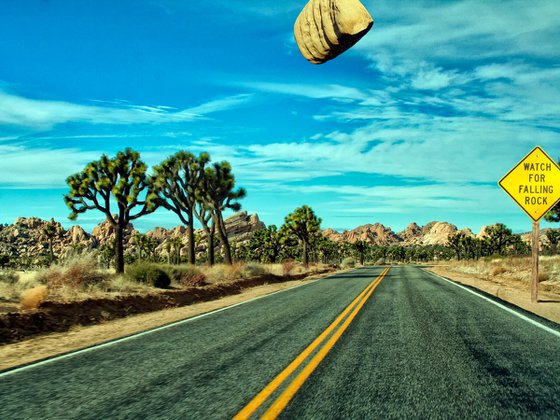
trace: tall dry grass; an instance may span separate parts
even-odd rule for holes
[[[16,304],[20,302],[22,292],[39,287],[48,293],[48,299],[54,301],[65,302],[130,294],[140,294],[151,293],[156,291],[152,286],[134,281],[128,276],[116,275],[111,271],[98,268],[94,257],[86,255],[78,257],[36,272],[19,273],[0,276],[0,300]],[[237,263],[230,265],[219,264],[212,267],[205,266],[173,265],[160,264],[159,267],[167,272],[172,280],[171,286],[176,289],[194,286],[204,286],[210,284],[226,283],[242,279],[252,278],[269,274],[280,276],[296,275],[305,273],[311,275],[325,268],[325,265],[310,265],[307,269],[300,263],[290,261],[277,264]],[[36,296],[43,296],[36,291]],[[32,307],[33,302],[27,306]]]
[[[476,261],[454,261],[449,264],[449,268],[453,271],[482,277],[491,278],[495,280],[504,279],[514,280],[528,283],[531,281],[532,269],[532,261],[530,257],[503,257],[505,258],[483,259]],[[539,259],[539,281],[545,283],[560,286],[560,256],[541,256]]]

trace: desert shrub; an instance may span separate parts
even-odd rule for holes
[[[96,258],[90,255],[74,257],[73,258],[59,265],[54,265],[49,268],[42,270],[37,273],[36,278],[40,283],[44,284],[53,289],[64,287],[77,288],[89,287],[102,282],[107,278],[107,274],[102,272],[97,269],[97,263]]]
[[[204,286],[208,284],[205,274],[201,272],[198,268],[192,265],[183,265],[179,266],[165,266],[165,270],[168,274],[171,279],[182,286]]]
[[[342,268],[351,268],[355,266],[355,262],[354,258],[350,257],[347,257],[342,260],[341,265]]]
[[[23,309],[36,309],[41,303],[45,301],[48,295],[48,290],[46,286],[42,285],[23,291],[20,296],[20,303]]]
[[[247,263],[242,269],[242,277],[245,278],[260,276],[270,273],[261,265],[252,263]]]
[[[282,262],[282,271],[284,276],[288,276],[291,273],[295,266],[296,265],[294,261],[290,260]]]
[[[230,265],[226,265],[226,276],[227,280],[233,280],[238,279],[243,277],[243,270],[245,266],[245,264],[241,262],[236,262]]]
[[[166,271],[156,264],[143,262],[138,262],[127,267],[126,276],[133,281],[144,284],[148,284],[157,288],[167,288],[170,286],[171,280]]]
[[[508,272],[508,270],[504,267],[502,266],[492,267],[490,274],[493,276],[494,276]]]
[[[206,276],[208,283],[214,284],[219,283],[227,282],[238,279],[242,278],[242,272],[244,264],[238,262],[231,265],[221,264],[216,264],[210,267],[204,267],[203,271]]]
[[[16,273],[12,271],[0,271],[0,282],[4,282],[10,284],[14,284],[18,282],[19,280],[19,275]]]
[[[549,279],[549,275],[546,273],[541,272],[539,273],[538,274],[538,282],[542,282],[550,280]]]

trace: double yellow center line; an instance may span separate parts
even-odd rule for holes
[[[232,419],[237,420],[247,419],[262,406],[265,402],[310,355],[317,347],[321,345],[332,332],[341,324],[338,329],[293,380],[262,416],[263,419],[275,419],[290,401],[306,380],[317,367],[336,343],[364,305],[374,291],[389,271],[389,266],[361,292],[329,326],[302,352],[279,374],[260,392]]]

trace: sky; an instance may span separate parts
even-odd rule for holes
[[[368,223],[381,223],[399,232],[412,222],[423,225],[436,219],[477,231],[483,226],[501,221],[516,232],[531,231],[531,221],[497,185],[500,178],[538,144],[554,159],[560,158],[560,3],[556,0],[362,1],[376,22],[368,34],[353,48],[327,64],[311,65],[301,56],[293,38],[293,24],[306,1],[249,0],[97,0],[0,0],[0,223],[12,223],[18,216],[54,218],[68,227],[77,223],[89,230],[104,219],[101,212],[89,211],[71,223],[62,197],[68,190],[65,179],[105,153],[111,156],[129,146],[151,167],[180,150],[210,153],[212,161],[230,161],[238,185],[249,192],[240,204],[250,213],[257,213],[264,223],[281,225],[286,215],[305,203],[323,220],[322,227],[344,230]],[[163,209],[134,222],[139,230],[180,225],[177,216]]]

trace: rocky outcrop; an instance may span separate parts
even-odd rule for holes
[[[321,233],[326,237],[337,242],[348,242],[353,243],[359,240],[363,240],[374,245],[391,245],[396,244],[404,246],[439,245],[446,245],[448,241],[448,236],[456,233],[458,230],[456,226],[445,222],[431,222],[422,227],[415,223],[411,223],[406,229],[396,234],[390,228],[378,223],[373,225],[370,224],[362,226],[352,230],[339,233],[331,229],[327,229]],[[463,232],[470,236],[474,236],[472,232],[468,229],[464,229]]]
[[[294,27],[294,34],[298,47],[304,58],[314,64],[321,64],[338,56],[358,42],[371,28],[373,24],[373,18],[359,0],[310,0],[303,9],[296,20]]]
[[[235,214],[224,221],[228,238],[230,241],[239,243],[248,240],[252,233],[257,230],[264,229],[266,226],[259,218],[257,214],[248,215],[246,211],[243,211]]]
[[[38,218],[19,218],[11,225],[0,225],[0,253],[15,257],[31,258],[34,263],[38,263],[41,258],[48,256],[49,252],[49,242],[42,232],[44,227],[48,224],[53,224],[55,228],[55,234],[53,240],[53,250],[55,257],[66,257],[72,254],[87,252],[107,245],[111,245],[115,235],[115,228],[106,220],[93,228],[90,235],[79,226],[72,226],[66,231],[59,222],[53,221],[49,222]],[[230,241],[240,243],[247,240],[253,231],[264,228],[264,224],[256,214],[250,215],[245,212],[240,212],[224,220]],[[159,243],[155,252],[165,257],[167,255],[168,243],[175,238],[180,238],[184,246],[181,250],[181,255],[186,255],[187,249],[187,228],[183,226],[178,226],[172,229],[157,227],[145,233]],[[134,238],[138,231],[129,223],[124,233],[124,250],[136,247]],[[197,252],[204,252],[206,247],[203,229],[195,230],[195,236],[197,240]]]
[[[421,244],[423,237],[423,229],[414,222],[409,224],[406,229],[398,234],[402,241],[411,244]]]
[[[428,231],[423,230],[424,234],[421,245],[443,245],[447,244],[449,236],[455,234],[458,230],[456,226],[445,222],[432,222],[430,227]]]

